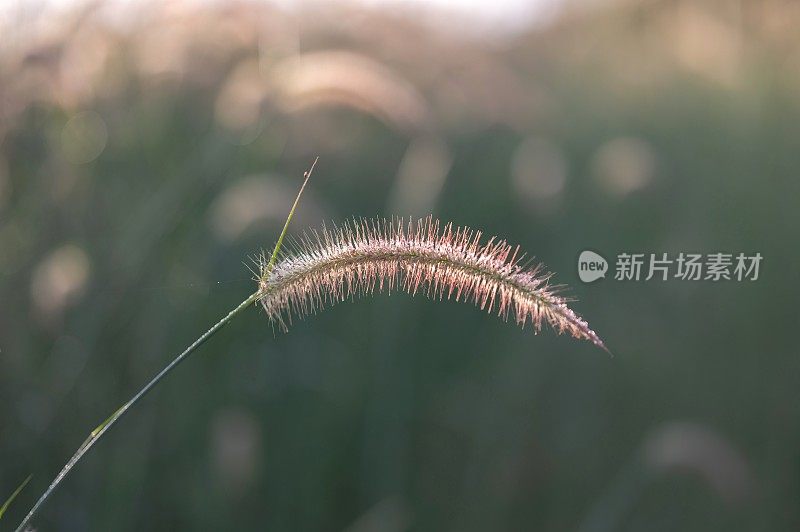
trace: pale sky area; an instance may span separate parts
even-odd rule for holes
[[[550,19],[560,6],[569,3],[569,0],[336,0],[343,3],[391,9],[428,11],[432,14],[444,12],[450,13],[466,25],[465,29],[479,33],[511,33],[529,26],[543,23]],[[0,15],[16,20],[23,19],[42,9],[57,11],[84,3],[88,0],[0,0]],[[317,4],[325,5],[325,0],[259,0],[290,9]],[[142,2],[134,0],[105,0],[106,4],[117,6],[124,9],[141,5]],[[218,3],[224,0],[173,0],[179,3],[200,5]]]

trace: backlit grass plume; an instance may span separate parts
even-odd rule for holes
[[[283,229],[269,258],[265,254],[258,262],[257,289],[170,362],[130,399],[93,430],[40,497],[17,528],[17,532],[25,532],[43,504],[97,441],[168,374],[244,309],[257,302],[261,303],[270,318],[286,329],[293,315],[306,315],[333,303],[377,291],[403,290],[411,294],[422,292],[432,298],[474,302],[479,308],[499,314],[505,320],[511,315],[520,326],[530,322],[537,332],[545,321],[559,332],[565,332],[605,349],[604,344],[582,319],[569,308],[540,266],[529,268],[524,265],[518,248],[496,238],[481,242],[481,232],[444,225],[429,217],[418,221],[388,220],[354,220],[334,229],[310,233],[295,242],[289,252],[281,252],[283,241],[299,200],[313,170],[312,165],[290,211]],[[21,485],[0,511],[0,518],[12,500],[22,490]]]
[[[566,301],[548,281],[550,277],[540,265],[530,268],[524,267],[519,248],[494,238],[481,242],[482,232],[447,224],[442,226],[438,220],[430,217],[416,221],[373,219],[354,220],[331,230],[324,228],[305,235],[271,267],[265,256],[259,263],[259,299],[269,317],[285,329],[294,314],[303,316],[336,302],[377,291],[401,290],[413,294],[420,292],[434,299],[453,299],[457,301],[471,301],[483,310],[496,313],[506,320],[510,315],[520,326],[530,322],[537,332],[545,321],[559,332],[587,340],[604,349],[604,344],[588,324],[567,306]]]

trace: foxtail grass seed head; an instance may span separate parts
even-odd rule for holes
[[[526,267],[518,248],[494,237],[482,243],[482,233],[465,227],[455,227],[450,223],[443,225],[431,216],[417,221],[398,219],[354,219],[339,227],[308,233],[290,245],[270,269],[266,255],[259,260],[258,298],[270,319],[284,329],[290,326],[293,314],[301,317],[348,298],[380,292],[401,290],[413,295],[421,292],[430,298],[472,302],[482,309],[506,319],[510,316],[523,327],[529,322],[537,333],[545,321],[559,333],[567,333],[607,350],[602,341],[583,319],[567,306],[567,300],[559,294],[559,287],[549,284],[550,275],[540,266]]]

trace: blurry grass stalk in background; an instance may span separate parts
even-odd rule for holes
[[[6,500],[0,508],[0,520],[3,516],[7,510],[10,505],[19,494],[24,488],[28,484],[32,477],[32,475],[29,475],[12,493]]]
[[[168,374],[183,361],[244,309],[257,301],[261,291],[257,290],[202,335],[163,369],[137,393],[97,427],[91,433],[37,501],[17,528],[17,532],[24,532],[32,521],[40,508],[58,486],[95,443],[131,408],[135,405]],[[281,248],[287,230],[306,185],[318,160],[318,156],[308,171],[304,172],[304,181],[297,195],[269,260],[261,270],[261,276],[268,275],[272,270]],[[11,495],[0,512],[0,517],[22,488],[26,485],[30,477]]]

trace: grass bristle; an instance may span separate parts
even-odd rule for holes
[[[473,302],[480,308],[506,319],[512,317],[521,327],[529,323],[539,332],[544,321],[560,333],[567,333],[606,349],[602,341],[583,319],[567,306],[567,301],[549,281],[550,276],[539,266],[525,267],[518,248],[494,237],[482,243],[482,233],[465,227],[455,227],[450,223],[443,225],[431,217],[415,221],[372,219],[354,220],[336,228],[313,231],[292,244],[268,273],[265,259],[259,265],[259,299],[270,319],[286,330],[294,315],[305,316],[334,303],[358,296],[400,290],[414,295],[420,292],[433,299],[450,299]]]

